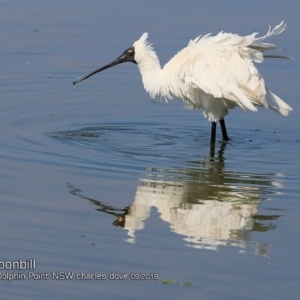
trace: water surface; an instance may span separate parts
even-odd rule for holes
[[[1,292],[5,299],[98,299],[100,294],[104,299],[181,299],[185,297],[209,299],[297,299],[299,278],[298,268],[299,194],[299,74],[298,16],[295,12],[296,2],[266,1],[258,6],[249,1],[214,1],[206,4],[193,1],[136,2],[92,1],[88,4],[78,1],[42,3],[34,0],[25,2],[4,1],[2,5],[0,39],[1,136],[0,140],[1,236],[0,261],[34,258],[37,266],[35,273],[46,274],[62,271],[77,274],[106,274],[106,280],[85,279],[59,280],[0,280]],[[153,100],[144,92],[137,68],[132,64],[125,64],[91,78],[73,88],[72,81],[82,74],[106,63],[118,56],[147,30],[163,64],[192,38],[208,32],[216,33],[222,30],[246,34],[256,31],[264,34],[269,24],[277,25],[283,18],[288,24],[287,32],[271,40],[284,48],[296,60],[268,60],[259,67],[270,89],[295,108],[287,119],[261,108],[258,113],[244,112],[238,109],[229,113],[227,125],[231,140],[226,144],[218,142],[213,150],[209,144],[210,125],[199,111],[188,111],[183,103]],[[136,273],[158,274],[159,279],[137,280],[119,278]],[[108,279],[111,273],[118,273],[119,280]]]

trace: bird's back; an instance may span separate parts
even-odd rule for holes
[[[273,94],[266,88],[264,80],[253,63],[254,62],[263,62],[263,52],[267,50],[276,48],[275,45],[263,42],[265,38],[282,32],[286,28],[283,22],[270,31],[264,37],[256,38],[256,33],[246,36],[241,36],[234,34],[221,32],[215,36],[207,35],[191,40],[187,47],[182,50],[171,59],[163,68],[164,78],[166,78],[165,84],[172,88],[171,95],[182,99],[195,108],[200,108],[204,110],[204,115],[212,121],[217,121],[221,119],[228,113],[228,109],[232,109],[237,105],[245,109],[256,111],[256,106],[262,106],[273,109],[286,116],[291,108],[277,96]]]

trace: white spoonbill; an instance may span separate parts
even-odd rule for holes
[[[145,33],[134,44],[115,60],[108,64],[76,79],[73,84],[80,82],[99,72],[125,62],[133,62],[137,65],[141,74],[144,87],[151,97],[162,97],[166,99],[180,98],[194,109],[202,109],[205,117],[212,122],[211,133],[211,144],[215,144],[217,122],[220,122],[222,133],[224,140],[229,140],[226,129],[224,118],[229,110],[238,106],[246,110],[257,111],[257,106],[269,108],[287,117],[292,108],[267,88],[261,75],[253,63],[261,63],[265,57],[282,58],[288,57],[275,55],[263,56],[265,50],[277,49],[276,45],[263,42],[266,38],[282,33],[287,26],[283,21],[272,30],[269,26],[267,34],[261,37],[256,37],[257,33],[245,36],[240,36],[236,34],[221,32],[215,36],[208,34],[196,38],[190,41],[187,47],[178,52],[162,69],[158,58],[152,46],[147,40],[149,34]]]

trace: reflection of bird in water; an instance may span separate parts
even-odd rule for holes
[[[151,97],[163,97],[167,99],[180,98],[194,109],[202,109],[205,117],[212,122],[211,135],[211,144],[215,143],[217,122],[220,122],[223,139],[229,140],[224,119],[229,110],[238,106],[246,110],[257,111],[257,106],[269,108],[285,116],[293,109],[267,88],[263,79],[254,64],[263,62],[265,51],[276,49],[275,45],[263,42],[269,37],[280,34],[285,30],[286,24],[282,22],[273,29],[269,29],[268,33],[261,37],[256,37],[256,33],[246,36],[221,32],[215,36],[208,34],[190,41],[187,47],[178,52],[162,69],[152,45],[147,40],[149,34],[146,33],[119,57],[112,62],[75,80],[73,84],[80,82],[99,72],[125,62],[133,62],[137,65],[141,74],[144,87]],[[272,55],[273,58],[284,57]]]
[[[160,218],[169,224],[172,231],[183,236],[188,246],[196,248],[217,249],[219,245],[232,245],[245,249],[246,243],[252,239],[250,232],[256,231],[263,232],[276,228],[272,221],[278,219],[280,215],[257,215],[257,207],[259,203],[271,194],[276,194],[275,188],[281,185],[280,174],[247,174],[225,171],[223,153],[222,147],[217,157],[210,157],[199,162],[193,162],[194,168],[174,169],[170,170],[164,169],[146,168],[141,183],[137,188],[135,198],[132,204],[121,210],[97,200],[84,196],[81,190],[76,189],[70,183],[68,186],[71,193],[89,201],[97,206],[97,210],[109,214],[114,215],[117,219],[112,223],[127,230],[129,237],[127,242],[135,243],[135,232],[144,229],[145,220],[150,217],[152,207],[156,208],[160,215]],[[257,252],[264,255],[268,253],[266,242],[254,246]]]
[[[276,228],[272,223],[264,224],[266,220],[270,221],[278,218],[280,216],[256,216],[257,212],[257,206],[262,198],[260,194],[264,191],[264,187],[257,188],[255,185],[262,182],[262,176],[246,178],[243,181],[238,175],[240,174],[227,172],[226,176],[237,183],[236,185],[220,184],[214,184],[214,182],[191,182],[164,180],[154,179],[153,173],[157,173],[155,169],[151,173],[148,168],[146,175],[151,175],[146,179],[142,179],[141,185],[138,186],[134,201],[130,207],[129,213],[131,218],[143,221],[150,216],[151,207],[156,207],[162,219],[170,224],[171,230],[186,237],[183,239],[192,247],[196,248],[217,249],[219,245],[232,245],[245,248],[245,241],[251,241],[249,234],[252,231],[264,231]],[[205,179],[208,172],[197,172],[194,176]],[[130,227],[130,225],[126,227],[130,236],[134,237],[135,228]],[[272,186],[272,181],[267,183]]]

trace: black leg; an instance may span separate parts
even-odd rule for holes
[[[210,146],[210,157],[211,159],[209,160],[213,161],[214,160],[215,152],[215,144],[211,143]]]
[[[212,122],[211,131],[211,137],[210,142],[211,144],[215,144],[216,136],[216,134],[217,122]]]
[[[225,122],[224,119],[222,119],[218,122],[220,122],[221,129],[223,137],[223,140],[227,141],[229,140],[229,136],[228,138]]]

